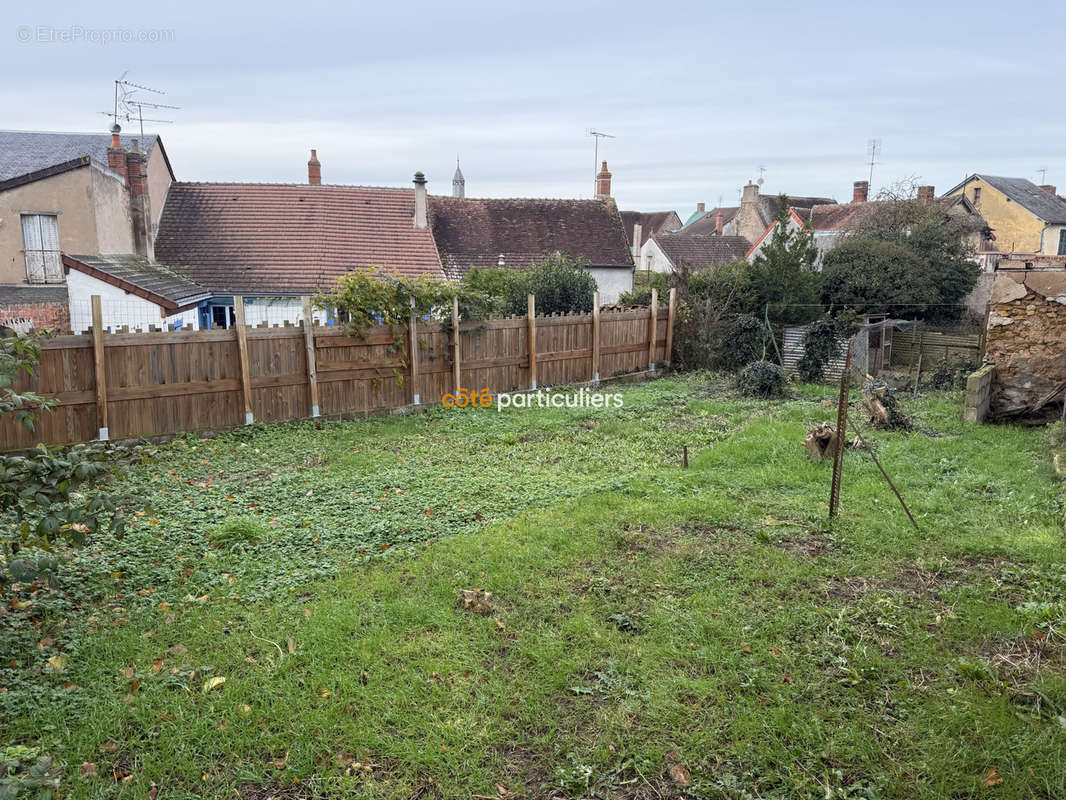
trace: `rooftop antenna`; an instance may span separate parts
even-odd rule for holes
[[[594,155],[594,190],[593,195],[595,198],[596,192],[596,176],[598,173],[599,167],[598,148],[600,139],[605,138],[617,138],[610,134],[599,131],[593,128],[588,128],[586,132],[588,136],[594,137],[595,142]]]
[[[872,187],[873,179],[874,166],[880,163],[876,159],[881,149],[881,140],[878,138],[873,138],[868,141],[868,151],[869,161],[867,162],[870,168],[869,177],[869,186]]]
[[[145,107],[151,110],[166,109],[178,110],[180,107],[141,100],[138,96],[138,92],[148,92],[159,95],[165,95],[165,91],[137,84],[126,80],[127,71],[114,81],[114,103],[113,110],[109,112],[99,112],[112,118],[114,124],[118,124],[120,119],[128,123],[136,120],[139,124],[140,134],[143,139],[144,132],[143,124],[145,121],[157,123],[172,123],[174,120],[144,118],[143,114]]]
[[[1035,170],[1041,174],[1040,184],[1046,184],[1046,172],[1048,171],[1046,167],[1042,167]]]
[[[766,169],[765,165],[759,165],[758,169],[759,171],[759,177],[757,181],[757,185],[761,187],[764,183],[764,176]]]

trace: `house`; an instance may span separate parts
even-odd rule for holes
[[[660,272],[674,272],[684,268],[695,271],[743,258],[750,247],[748,240],[738,236],[710,234],[693,234],[683,231],[657,235],[652,238],[647,246],[647,262],[651,271]]]
[[[122,135],[116,124],[110,134],[54,133],[0,130],[0,327],[20,331],[35,327],[70,328],[72,309],[88,309],[89,293],[96,293],[96,278],[77,282],[76,291],[69,284],[63,253],[89,254],[90,259],[107,253],[152,260],[154,234],[163,202],[174,175],[160,137],[152,135],[139,139]],[[164,306],[155,308],[144,321],[163,323],[167,320]]]
[[[415,172],[412,188],[377,187],[323,184],[317,152],[312,149],[306,184],[176,182],[172,184],[159,224],[155,250],[158,260],[211,293],[201,311],[200,324],[206,327],[230,327],[235,321],[233,296],[244,295],[248,324],[296,322],[301,318],[301,297],[332,288],[339,277],[354,270],[373,268],[411,277],[445,278],[429,224],[426,180],[422,172]]]
[[[1051,185],[1037,185],[1025,179],[978,174],[973,174],[947,192],[947,196],[964,196],[988,223],[994,232],[999,251],[1052,255],[1066,255],[1066,201],[1057,195],[1056,187]]]
[[[605,164],[599,175],[596,200],[551,199],[479,199],[433,196],[429,200],[431,228],[444,272],[449,279],[458,280],[470,269],[499,267],[523,270],[557,253],[584,260],[596,281],[603,303],[614,303],[620,294],[633,288],[634,265],[622,218],[610,193],[610,177]]]
[[[671,232],[681,229],[681,220],[675,211],[646,212],[622,211],[621,215],[625,232],[630,249],[640,269],[641,247],[656,234]]]
[[[712,233],[737,235],[734,221],[741,207],[736,207],[719,207],[692,216],[682,229],[686,232],[695,233]],[[698,205],[702,208],[702,203]]]
[[[743,189],[741,203],[736,215],[729,225],[723,227],[724,233],[742,236],[752,243],[757,242],[777,218],[780,206],[780,195],[760,195],[760,186],[750,181]],[[825,197],[799,196],[787,195],[789,207],[802,218],[807,216],[812,208],[819,205],[836,204],[835,199]]]

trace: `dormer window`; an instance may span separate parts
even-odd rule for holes
[[[23,214],[21,217],[27,275],[27,282],[34,284],[63,284],[64,280],[59,244],[58,229],[58,219],[56,214]]]

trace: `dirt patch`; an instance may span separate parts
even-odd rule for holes
[[[783,539],[773,542],[774,546],[796,556],[816,557],[824,554],[830,547],[830,543],[823,538],[812,536],[803,538],[793,537]]]
[[[920,600],[939,597],[943,592],[962,586],[991,578],[999,579],[1002,568],[1009,563],[1001,559],[981,559],[957,558],[943,563],[932,569],[917,563],[900,564],[893,574],[886,576],[854,576],[830,579],[824,590],[827,596],[847,600],[854,600],[874,591],[897,593]]]
[[[1030,634],[1010,640],[987,645],[982,649],[984,656],[1002,679],[1015,681],[1026,680],[1042,669],[1062,671],[1066,668],[1066,635],[1053,630],[1048,632],[1035,631]]]
[[[299,798],[307,798],[311,796],[306,787],[297,785],[283,786],[277,783],[267,784],[255,784],[247,783],[241,785],[238,790],[242,800],[295,800]]]

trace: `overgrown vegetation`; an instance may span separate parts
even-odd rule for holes
[[[1066,795],[1061,715],[1066,708],[1066,576],[1061,567],[1061,487],[1050,477],[1044,431],[962,424],[957,393],[900,398],[920,433],[872,431],[871,443],[915,513],[922,530],[915,534],[867,454],[848,448],[841,514],[831,526],[825,520],[830,465],[810,463],[801,442],[809,426],[835,418],[830,389],[800,385],[780,404],[737,399],[725,378],[701,374],[624,388],[624,408],[540,410],[512,414],[472,409],[359,421],[249,427],[211,440],[179,439],[124,480],[159,500],[121,539],[100,532],[56,576],[65,601],[24,586],[5,599],[30,604],[21,617],[0,615],[0,726],[9,745],[2,759],[26,777],[41,756],[41,782],[61,776],[64,797],[553,797],[831,798],[1057,797]],[[219,526],[244,516],[270,531],[226,545],[211,540]],[[487,614],[456,609],[460,588],[491,592]],[[681,445],[689,444],[690,467],[680,468]]]
[[[763,360],[751,362],[738,372],[736,379],[737,388],[742,395],[755,398],[768,399],[783,397],[787,391],[787,378],[782,367],[777,364]]]
[[[465,290],[496,299],[503,313],[521,315],[527,314],[527,298],[530,293],[536,295],[536,313],[548,315],[556,313],[589,313],[592,309],[593,297],[598,288],[585,261],[557,254],[536,265],[523,269],[500,269],[478,268],[467,271],[461,285]]]
[[[769,240],[755,257],[748,272],[745,302],[746,310],[756,314],[766,311],[774,321],[784,324],[801,324],[814,319],[821,313],[821,274],[814,268],[818,255],[812,232],[793,219],[787,196],[780,195],[776,223]]]
[[[826,315],[814,321],[808,327],[803,339],[804,353],[796,366],[800,379],[806,382],[815,383],[823,381],[825,368],[839,352],[841,345],[847,338],[835,318]]]
[[[859,313],[887,313],[904,318],[946,323],[958,322],[963,310],[962,301],[977,283],[980,269],[972,259],[973,250],[967,239],[981,233],[969,217],[946,211],[938,204],[925,204],[917,200],[912,187],[897,187],[880,194],[879,201],[847,234],[845,240],[825,255],[822,301],[828,306],[851,309]]]

